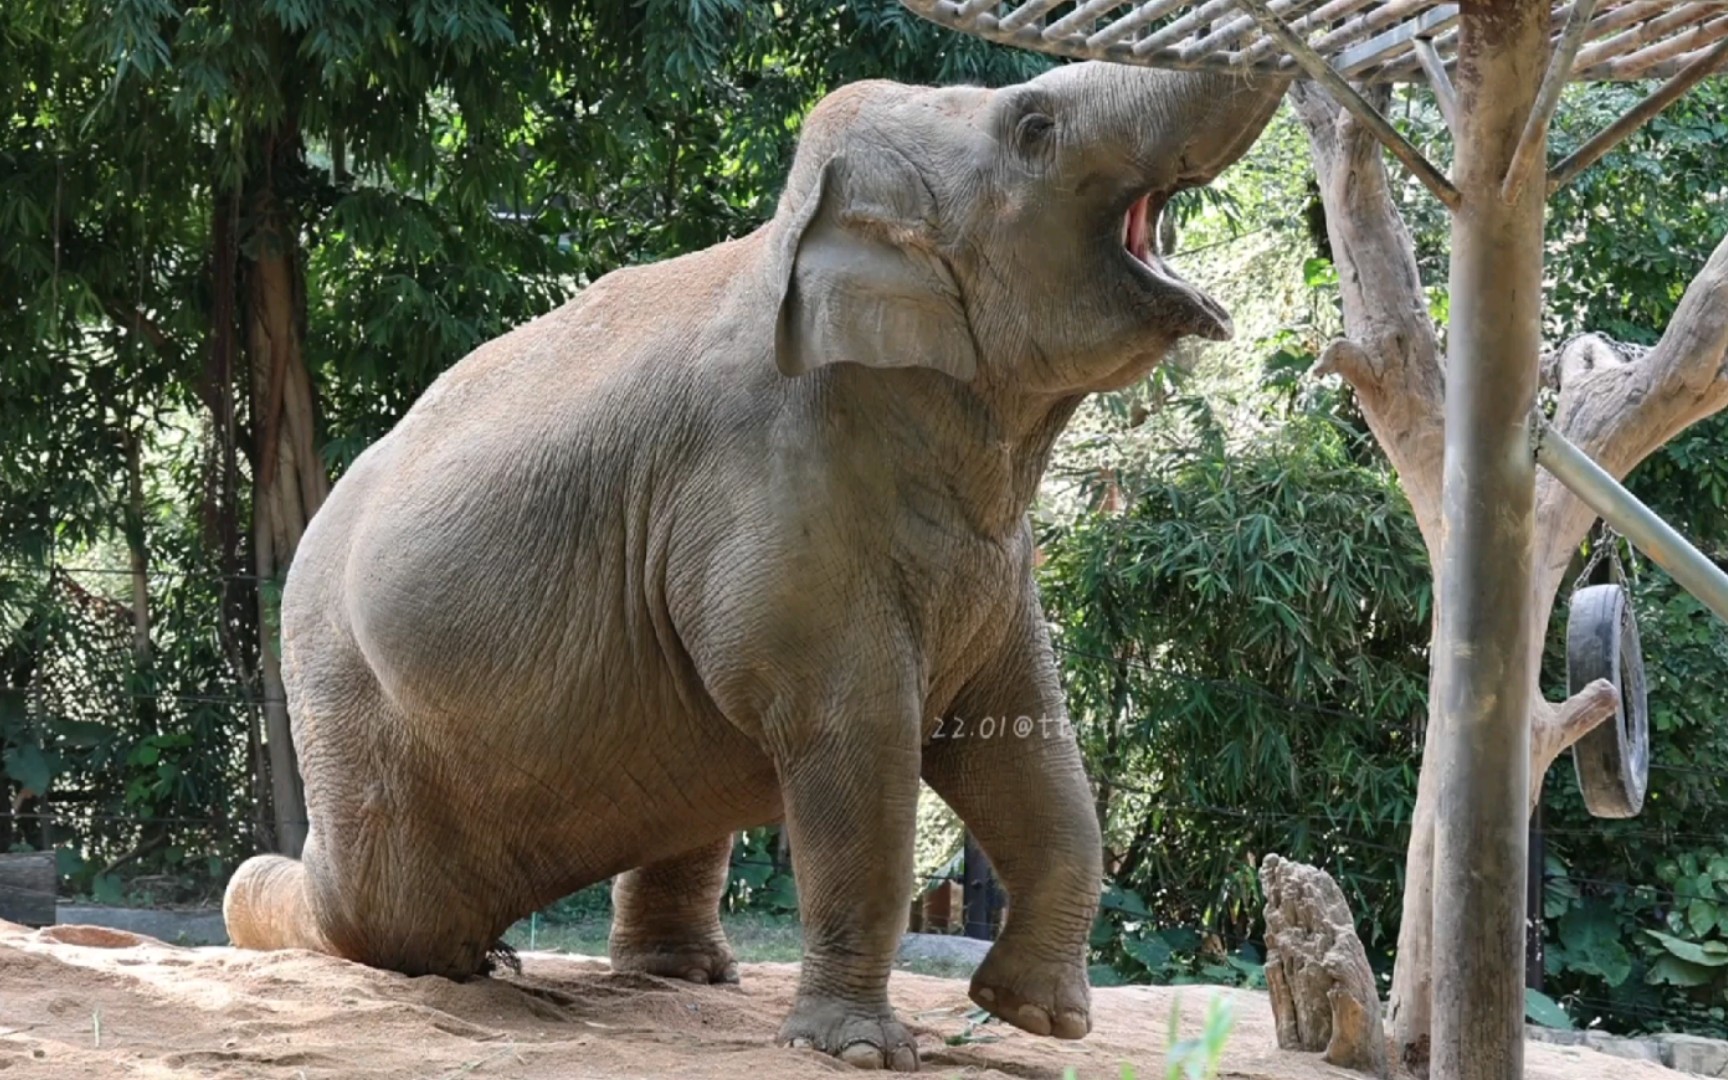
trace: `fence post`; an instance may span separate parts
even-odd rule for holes
[[[1527,988],[1541,992],[1544,988],[1544,937],[1545,843],[1543,829],[1543,810],[1539,801],[1529,822],[1528,856],[1526,884],[1526,943],[1525,984]]]
[[[964,936],[985,940],[994,940],[1001,903],[1001,893],[987,858],[971,833],[967,831],[964,837],[963,886]]]

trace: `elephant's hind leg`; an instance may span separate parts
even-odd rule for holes
[[[738,967],[717,915],[728,881],[732,839],[729,835],[677,856],[628,871],[616,878],[613,888],[614,915],[609,944],[610,961],[615,971],[641,972],[703,983],[737,983]]]
[[[224,893],[223,914],[229,939],[236,947],[260,950],[294,948],[329,953],[334,952],[319,926],[311,906],[306,867],[301,861],[278,855],[261,855],[246,860],[232,877]]]

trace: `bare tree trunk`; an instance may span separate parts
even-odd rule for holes
[[[1351,384],[1374,436],[1400,477],[1434,565],[1440,564],[1439,512],[1444,430],[1444,367],[1408,231],[1391,197],[1380,145],[1322,90],[1301,82],[1290,93],[1308,133],[1341,288],[1346,336],[1327,346],[1315,373],[1339,375]],[[1658,347],[1634,362],[1600,339],[1579,338],[1545,366],[1544,380],[1560,393],[1553,424],[1616,477],[1622,477],[1645,457],[1688,426],[1728,406],[1728,240],[1724,240],[1689,287]],[[1425,1072],[1430,1048],[1432,1005],[1434,827],[1438,784],[1431,765],[1435,726],[1432,707],[1406,863],[1406,886],[1391,1001],[1393,1049],[1407,1069]],[[1528,669],[1538,672],[1543,636],[1569,562],[1594,521],[1593,513],[1548,475],[1537,475],[1535,549],[1529,606],[1532,648]],[[1534,807],[1548,766],[1573,743],[1612,713],[1617,695],[1602,682],[1558,704],[1532,695],[1529,803]]]
[[[264,740],[269,757],[277,849],[298,856],[307,832],[306,810],[281,673],[276,599],[302,534],[328,493],[328,479],[316,448],[313,393],[303,350],[302,316],[303,268],[297,238],[277,201],[268,170],[251,198],[256,254],[248,271],[243,328],[251,365],[254,444],[253,545],[258,585],[259,647],[264,695]],[[279,154],[297,154],[298,140],[278,134],[264,157],[272,167]]]

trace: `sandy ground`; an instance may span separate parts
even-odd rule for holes
[[[700,987],[642,976],[612,975],[602,960],[541,953],[523,954],[524,974],[458,984],[436,978],[413,979],[306,952],[258,953],[222,948],[179,948],[119,931],[65,926],[35,932],[0,922],[0,1078],[421,1078],[436,1080],[463,1078],[677,1077],[782,1080],[850,1074],[852,1070],[814,1052],[775,1048],[771,1040],[796,986],[795,964],[745,965],[742,987]],[[890,987],[893,1001],[918,1035],[926,1075],[1059,1080],[1070,1066],[1082,1080],[1114,1080],[1127,1062],[1142,1080],[1159,1080],[1175,990],[1134,986],[1095,991],[1095,1031],[1078,1044],[1036,1038],[993,1023],[979,1030],[992,1042],[946,1043],[967,1031],[965,983],[897,972]],[[1269,1008],[1262,994],[1234,991],[1238,1019],[1225,1058],[1225,1077],[1330,1080],[1352,1076],[1311,1056],[1276,1051]],[[1533,1080],[1676,1080],[1679,1073],[1586,1050],[1531,1044],[1526,1075]],[[1197,1032],[1211,989],[1189,987],[1182,995],[1185,1035]]]

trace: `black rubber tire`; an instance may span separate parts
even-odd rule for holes
[[[1620,703],[1615,715],[1574,743],[1572,754],[1579,786],[1589,813],[1598,818],[1629,818],[1639,814],[1647,791],[1650,759],[1646,685],[1637,624],[1626,590],[1618,584],[1604,584],[1579,589],[1572,598],[1567,629],[1567,660],[1569,692],[1575,694],[1597,678],[1608,679],[1619,691]]]

